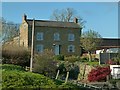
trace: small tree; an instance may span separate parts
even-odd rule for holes
[[[96,50],[96,49],[99,45],[101,41],[101,35],[99,33],[92,30],[90,30],[85,32],[82,34],[82,35],[80,40],[82,48],[87,51],[88,51],[89,59],[90,62],[92,60],[91,51]]]

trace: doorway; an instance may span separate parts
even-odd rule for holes
[[[54,51],[55,55],[59,55],[60,53],[60,45],[55,45],[54,47]]]

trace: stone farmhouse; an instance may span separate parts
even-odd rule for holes
[[[22,22],[20,26],[20,46],[21,46],[29,48],[31,47],[32,37],[32,28],[34,28],[33,42],[34,47],[34,51],[40,53],[44,51],[46,49],[53,50],[54,54],[57,55],[61,54],[64,55],[80,55],[81,53],[80,45],[80,41],[81,29],[82,29],[78,23],[78,19],[76,18],[74,18],[73,22],[69,22],[55,21],[39,20],[28,19],[26,15],[24,15],[22,19]],[[33,24],[34,22],[34,26]]]

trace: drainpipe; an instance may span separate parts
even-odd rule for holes
[[[31,53],[30,66],[30,72],[32,72],[33,63],[33,59],[34,49],[34,34],[35,24],[35,20],[33,18],[32,31],[32,38],[31,49]]]

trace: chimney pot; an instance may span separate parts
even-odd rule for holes
[[[74,23],[78,23],[78,20],[75,16],[74,21]]]
[[[23,16],[23,20],[26,20],[27,19],[27,15],[25,13]]]

